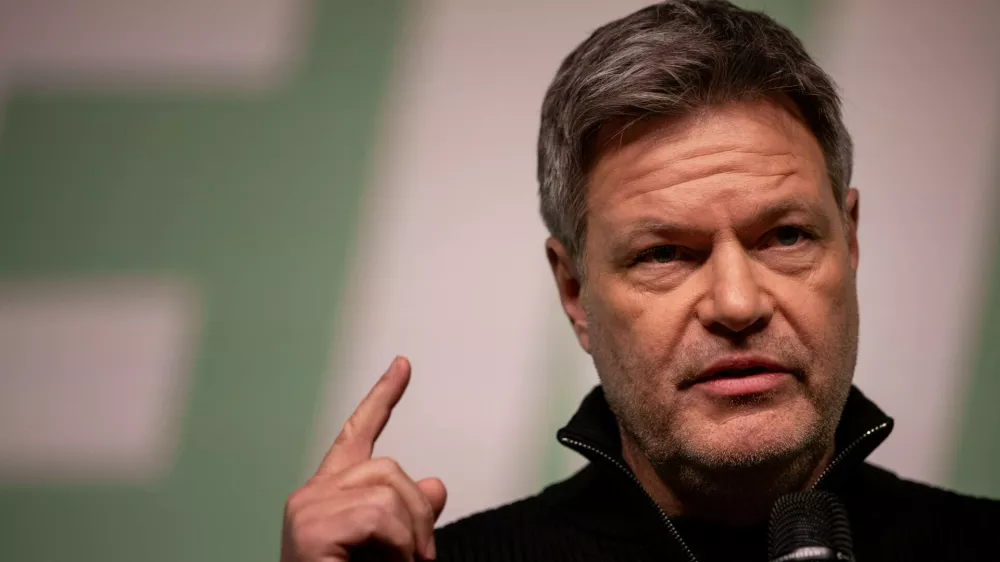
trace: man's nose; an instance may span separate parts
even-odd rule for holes
[[[769,321],[773,313],[773,299],[762,289],[754,275],[751,259],[740,244],[728,244],[715,248],[708,261],[710,286],[697,309],[697,313],[704,326],[710,330],[727,332],[737,334],[753,328],[759,328]]]

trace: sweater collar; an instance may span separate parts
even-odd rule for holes
[[[852,386],[835,434],[835,452],[832,460],[817,483],[817,487],[830,488],[835,486],[851,468],[859,465],[887,438],[893,427],[894,421],[858,389]],[[585,398],[569,423],[557,432],[557,439],[564,445],[580,453],[592,461],[614,464],[631,475],[631,471],[624,459],[617,421],[608,404],[601,386],[596,386]]]
[[[645,537],[674,553],[679,561],[698,562],[697,557],[675,523],[662,511],[645,491],[623,458],[617,422],[605,398],[602,387],[598,386],[589,393],[570,422],[556,433],[559,441],[594,461],[589,466],[572,478],[549,488],[545,495],[554,506],[559,506],[592,532],[622,536]],[[854,472],[891,432],[894,422],[856,388],[852,386],[835,434],[835,455],[817,483],[817,487],[836,490],[847,475]],[[656,513],[659,517],[650,517],[642,514]]]

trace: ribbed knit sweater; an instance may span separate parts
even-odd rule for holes
[[[605,561],[762,562],[767,560],[766,527],[732,527],[667,518],[640,486],[623,459],[616,421],[599,386],[585,399],[576,415],[557,435],[560,442],[584,454],[591,462],[573,477],[550,486],[537,495],[460,520],[436,531],[438,560],[477,562],[574,562]],[[1000,561],[1000,550],[992,533],[1000,529],[1000,502],[966,496],[905,480],[864,460],[891,432],[893,421],[857,390],[853,388],[837,429],[834,459],[816,486],[836,493],[847,508],[854,540],[855,557],[859,562],[886,561]]]

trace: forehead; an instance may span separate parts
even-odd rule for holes
[[[598,135],[596,159],[588,177],[588,223],[619,222],[648,215],[683,215],[693,211],[699,216],[739,213],[741,209],[751,209],[762,205],[787,203],[789,199],[801,199],[813,204],[836,204],[827,178],[823,154],[816,139],[788,105],[779,100],[761,99],[712,107],[684,117],[647,119],[623,129],[618,125],[610,125]]]

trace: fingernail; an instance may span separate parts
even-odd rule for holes
[[[436,560],[436,548],[433,536],[428,543],[426,549],[426,556],[427,560]]]

